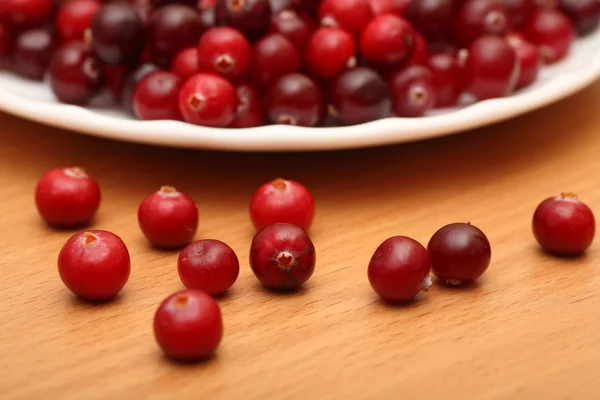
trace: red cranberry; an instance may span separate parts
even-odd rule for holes
[[[415,32],[415,44],[413,54],[407,63],[409,65],[426,65],[428,61],[429,51],[427,42],[423,35],[418,32]]]
[[[516,85],[519,71],[517,58],[515,52],[507,43],[504,39],[494,36],[484,36],[474,41],[469,48],[469,53],[465,63],[465,67],[466,91],[475,99],[479,101],[497,97],[502,97],[511,93],[514,89]]]
[[[541,55],[546,63],[554,63],[564,58],[568,53],[575,36],[574,27],[567,17],[558,11],[552,10],[538,10],[531,14],[525,24],[524,31],[525,36],[532,42],[538,46]]]
[[[401,18],[396,16],[387,14],[375,17],[366,27],[363,32],[361,38],[360,47],[361,53],[366,62],[378,68],[385,69],[389,69],[400,67],[410,59],[414,50],[415,32],[408,22]]]
[[[300,58],[297,50],[291,42],[282,35],[278,34],[269,34],[255,43],[253,48],[252,65],[252,73],[253,81],[260,86],[265,86],[284,75],[297,72],[300,66]]]
[[[541,59],[537,47],[528,41],[521,35],[517,33],[512,33],[508,35],[506,39],[509,45],[514,49],[519,65],[519,77],[516,88],[519,89],[528,86],[536,80],[541,64]]]
[[[266,34],[269,30],[271,22],[271,8],[269,0],[218,0],[216,5],[217,21],[222,25],[234,27],[242,32],[247,37],[252,40],[256,39]]]
[[[52,9],[52,0],[1,0],[0,15],[0,22],[4,23],[10,28],[17,31],[38,27],[49,21],[51,17]]]
[[[433,74],[430,70],[423,66],[417,65],[412,65],[393,73],[389,79],[389,86],[391,91],[392,101],[392,110],[398,117],[417,117],[422,116],[428,111],[434,108],[436,101],[436,91]]]
[[[531,11],[533,7],[533,0],[503,0],[502,2],[510,14],[510,18],[514,27],[519,29],[523,24],[527,16]]]
[[[399,16],[403,16],[407,7],[411,2],[411,0],[370,0],[371,8],[373,15],[388,14],[393,14]]]
[[[363,123],[387,117],[390,113],[391,103],[389,90],[385,82],[374,70],[364,67],[360,67],[347,71],[341,75],[332,83],[330,96],[331,100],[330,111],[345,124],[350,125]]]
[[[416,1],[412,0],[409,4],[405,12],[405,16],[413,25],[421,33],[430,40],[435,40],[444,39],[450,37],[452,32],[452,23],[454,20],[455,4],[455,0],[420,0]]]
[[[559,6],[559,0],[532,0],[533,4],[533,6],[537,8],[546,9],[550,10],[551,9],[557,9]]]
[[[184,81],[196,74],[200,71],[199,65],[199,56],[198,51],[196,47],[190,47],[180,51],[175,57],[172,62],[170,70]]]
[[[371,20],[373,16],[369,0],[325,0],[321,2],[319,10],[319,18],[322,26],[337,27],[342,28],[356,37],[359,37],[363,30]]]
[[[356,64],[356,44],[354,39],[350,34],[343,30],[338,28],[320,28],[313,35],[306,49],[305,58],[306,66],[311,75],[319,79],[326,80],[330,80],[336,77],[349,68],[353,68]]]
[[[174,188],[169,186],[163,186],[160,190],[150,195],[143,200],[138,209],[138,221],[141,229],[145,236],[155,247],[169,249],[180,248],[192,242],[196,233],[198,224],[198,210],[193,200],[187,195],[178,191]]]
[[[281,124],[312,127],[318,125],[322,119],[324,114],[324,100],[320,89],[313,80],[307,76],[297,73],[282,76],[271,84],[267,89],[265,94],[264,103],[266,113],[271,121],[276,124]]]
[[[430,240],[428,246],[433,274],[441,280],[448,284],[456,286],[476,280],[487,270],[491,260],[491,246],[485,234],[479,229],[469,223],[453,223],[445,226],[437,231]]]
[[[229,126],[231,128],[248,128],[262,125],[264,121],[264,116],[261,96],[256,88],[249,84],[243,84],[237,87],[237,93],[239,102],[235,119]]]
[[[463,91],[464,84],[462,68],[456,56],[446,52],[435,53],[430,55],[427,65],[433,73],[433,76],[436,89],[436,107],[451,107],[456,106]]]
[[[456,35],[460,43],[464,46],[468,46],[476,39],[484,35],[503,35],[509,32],[511,28],[511,22],[508,9],[500,2],[489,0],[466,0],[459,9],[456,18],[455,29]]]
[[[135,89],[139,83],[143,78],[159,69],[156,65],[148,62],[139,64],[134,68],[126,70],[121,81],[121,101],[125,109],[132,114],[134,114],[133,103],[133,97]]]
[[[95,15],[92,21],[91,29],[92,35],[92,46],[95,53],[100,59],[103,62],[110,65],[123,65],[132,63],[138,60],[144,49],[145,40],[144,25],[140,16],[136,10],[130,5],[126,3],[119,2],[105,4]]]
[[[169,4],[181,4],[186,5],[191,7],[195,7],[203,1],[201,0],[150,0],[151,6],[151,8],[156,9],[157,9]],[[149,1],[147,0],[137,0],[140,1]]]
[[[156,71],[145,77],[137,86],[134,92],[133,101],[134,112],[137,118],[143,120],[182,120],[181,113],[179,109],[178,102],[179,90],[182,84],[182,80],[175,74],[165,71]]]
[[[219,74],[232,81],[238,81],[244,78],[250,67],[251,63],[252,49],[250,44],[240,31],[227,27],[219,27],[208,30],[202,37],[198,45],[200,71]]]
[[[290,10],[284,10],[275,15],[272,21],[271,30],[272,33],[279,33],[288,39],[296,48],[298,52],[303,53],[315,29],[311,20],[307,17],[302,17],[295,12]]]
[[[8,66],[9,62],[10,55],[12,50],[12,38],[8,29],[0,22],[0,70],[4,67]]]
[[[205,31],[215,26],[216,26],[216,0],[198,0],[198,6],[199,16],[203,26],[203,31]]]
[[[550,253],[563,256],[572,256],[582,254],[591,246],[595,233],[595,218],[590,208],[571,193],[565,193],[559,196],[546,199],[537,208],[533,217],[533,231],[537,241],[543,249]]]
[[[238,102],[237,94],[234,86],[229,82],[218,75],[199,73],[190,78],[183,86],[180,91],[179,98],[179,107],[185,121],[195,124],[212,127],[226,127],[235,119]]]
[[[125,67],[121,66],[110,66],[102,65],[102,74],[107,87],[115,100],[120,102],[121,96],[121,88],[126,71],[127,72]]]
[[[251,244],[250,257],[250,264],[253,272],[260,282],[269,289],[282,290],[293,290],[298,288],[307,281],[313,274],[316,260],[315,249],[313,244],[309,237],[303,229],[295,225],[284,223],[277,223],[267,227],[256,234]]]
[[[67,288],[79,297],[91,301],[103,301],[111,299],[119,293],[127,282],[130,274],[130,258],[128,250],[121,238],[111,232],[100,230],[78,232],[68,240],[60,251],[58,259],[58,268],[61,279]]]
[[[194,361],[207,358],[213,355],[222,340],[223,332],[223,325],[221,311],[215,300],[207,293],[197,290],[184,290],[171,295],[161,303],[154,317],[154,332],[157,343],[166,356],[177,361]]]
[[[53,42],[50,32],[44,29],[33,29],[24,32],[17,37],[14,50],[13,67],[14,71],[20,75],[26,78],[38,80],[42,80],[46,71],[49,66],[53,50]]]
[[[184,286],[189,289],[201,290],[211,295],[218,295],[225,292],[234,284],[238,277],[239,273],[239,261],[234,251],[226,244],[217,240],[199,240],[187,246],[180,254],[178,260],[178,272]]]
[[[85,225],[90,222],[98,210],[101,198],[100,189],[95,180],[79,167],[55,168],[45,173],[38,182],[35,193],[35,201],[39,214],[49,225],[59,228],[68,228]]]
[[[567,15],[573,23],[579,35],[585,35],[591,33],[598,27],[600,20],[600,2],[596,0],[560,0],[560,7],[563,13]]]
[[[85,36],[85,31],[91,27],[92,19],[101,6],[101,3],[97,0],[72,0],[61,4],[56,16],[56,30],[63,41],[76,40],[84,40]]]
[[[413,300],[416,295],[423,290],[428,290],[431,285],[431,280],[429,274],[431,266],[430,258],[426,249],[418,242],[410,238],[402,236],[396,236],[385,240],[377,249],[371,259],[368,268],[368,279],[375,292],[386,301],[395,302],[407,302]]]

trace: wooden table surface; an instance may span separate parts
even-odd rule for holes
[[[378,149],[319,154],[239,154],[170,149],[113,142],[62,131],[0,114],[0,399],[320,399],[598,399],[600,393],[600,239],[584,258],[563,260],[547,256],[538,249],[530,230],[531,215],[542,198],[572,190],[600,214],[600,82],[570,99],[506,123],[442,139]],[[151,319],[161,299],[182,287],[176,271],[177,253],[152,250],[137,227],[136,210],[142,198],[164,184],[173,184],[196,199],[202,217],[197,238],[218,238],[230,244],[241,258],[241,275],[231,292],[220,300],[226,332],[217,356],[206,363],[177,365],[163,358],[154,341]],[[132,255],[132,275],[122,294],[113,302],[97,306],[79,301],[61,284],[56,267],[57,252],[72,232],[51,230],[42,223],[35,210],[32,194],[37,180],[46,169],[66,165],[82,165],[100,181],[104,199],[93,227],[114,231],[126,241]],[[425,243],[442,224],[468,220],[486,232],[493,246],[492,266],[476,286],[454,290],[438,284],[411,305],[389,306],[378,299],[369,286],[365,269],[374,250],[388,236],[403,234]],[[312,236],[317,249],[317,270],[304,289],[293,295],[276,295],[261,288],[248,267],[248,252],[253,233],[247,212],[248,200],[257,185],[278,175],[303,181],[315,194],[318,209]]]

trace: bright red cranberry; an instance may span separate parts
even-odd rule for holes
[[[141,80],[151,73],[159,70],[158,66],[152,63],[146,62],[138,65],[132,68],[127,69],[123,74],[121,81],[120,96],[123,107],[130,113],[135,115],[133,107],[133,98],[135,89]]]
[[[533,0],[503,0],[502,2],[510,14],[510,18],[514,27],[519,29],[524,24],[526,18],[533,8]]]
[[[80,298],[91,301],[106,301],[117,295],[127,283],[130,273],[130,258],[128,250],[121,238],[111,232],[100,230],[91,230],[77,233],[68,240],[60,251],[58,259],[58,268],[61,279],[67,288]]]
[[[524,27],[524,34],[528,39],[539,47],[539,51],[546,63],[553,63],[559,61],[565,57],[568,53],[575,36],[575,31],[573,25],[568,18],[558,11],[552,10],[542,10],[540,9],[531,14],[527,20]]]
[[[84,40],[85,36],[85,31],[91,27],[92,19],[101,6],[101,3],[97,0],[72,0],[61,4],[56,16],[56,29],[58,34],[63,41],[78,40]]]
[[[157,71],[150,74],[140,81],[134,92],[133,101],[133,106],[135,115],[138,119],[145,120],[182,120],[182,118],[178,103],[179,90],[182,84],[182,80],[176,75],[170,72],[164,71]]]
[[[600,2],[596,0],[560,0],[560,7],[563,13],[567,15],[574,25],[579,35],[585,35],[594,31],[598,26],[600,22]]]
[[[434,53],[430,55],[427,65],[432,72],[436,89],[436,107],[451,107],[456,106],[463,91],[464,83],[462,68],[456,56],[447,52]]]
[[[198,45],[200,71],[219,74],[232,81],[240,81],[246,76],[251,64],[252,49],[249,42],[240,31],[229,27],[218,27],[208,30],[202,37]]]
[[[413,53],[411,57],[407,63],[407,65],[426,65],[428,61],[429,53],[428,43],[427,42],[423,35],[418,32],[415,32],[415,44]]]
[[[38,80],[42,80],[46,71],[49,66],[54,46],[50,32],[44,29],[33,29],[22,33],[16,39],[13,58],[13,68],[16,73],[26,78]]]
[[[367,63],[377,68],[384,69],[390,69],[399,67],[406,63],[413,54],[415,42],[415,31],[408,22],[400,17],[388,14],[384,14],[376,17],[367,25],[362,34],[361,38],[360,47],[361,53]]]
[[[0,23],[0,69],[1,69],[9,65],[9,61],[12,50],[12,38],[8,28],[6,28],[4,24]]]
[[[263,87],[274,81],[281,76],[296,72],[300,69],[300,58],[297,50],[291,42],[282,35],[278,34],[269,34],[255,43],[253,48],[252,65],[252,75],[254,83]]]
[[[450,285],[456,286],[476,280],[487,270],[491,260],[491,246],[485,234],[479,229],[469,223],[453,223],[445,226],[438,230],[429,241],[428,248],[431,260],[432,272],[436,277]]]
[[[223,323],[220,308],[214,299],[207,293],[197,290],[184,290],[170,296],[162,302],[154,316],[154,335],[159,346],[166,356],[177,361],[195,361],[207,358],[213,355],[221,342],[223,334]]]
[[[272,21],[271,30],[272,33],[279,33],[285,37],[295,46],[299,53],[303,54],[306,47],[311,38],[315,28],[311,19],[305,16],[304,17],[291,10],[284,10],[275,15]]]
[[[270,289],[289,291],[297,289],[311,277],[314,271],[316,259],[315,248],[309,237],[303,229],[295,225],[284,223],[276,223],[265,228],[257,233],[252,242],[250,253],[250,265],[255,275],[264,286]]]
[[[339,75],[347,69],[356,66],[356,44],[354,38],[347,32],[338,28],[320,28],[315,32],[306,48],[305,57],[306,67],[311,75],[322,80],[331,80]]]
[[[133,63],[137,61],[144,50],[145,40],[144,24],[139,14],[132,6],[127,3],[122,2],[104,4],[100,10],[96,13],[92,21],[91,29],[92,35],[92,48],[101,61],[109,65],[123,65]]]
[[[321,2],[319,10],[319,18],[322,26],[334,27],[338,27],[343,29],[356,37],[360,37],[363,30],[373,17],[371,6],[369,0],[325,0]]]
[[[432,40],[446,39],[452,35],[452,24],[454,20],[455,4],[455,0],[420,0],[416,1],[412,0],[409,4],[405,11],[405,16],[417,30],[423,34],[427,39]]]
[[[172,62],[170,69],[173,73],[180,77],[184,81],[196,74],[200,71],[199,64],[199,56],[198,51],[196,47],[190,47],[180,51],[175,57]]]
[[[229,82],[220,76],[211,74],[199,73],[190,78],[181,88],[179,96],[179,107],[185,121],[195,124],[212,127],[227,127],[235,118],[238,105],[238,100],[235,87]]]
[[[373,15],[388,14],[393,14],[399,16],[403,16],[407,7],[411,2],[411,0],[370,0],[371,8]]]
[[[331,103],[330,111],[346,125],[351,125],[363,123],[387,117],[390,113],[391,105],[390,93],[386,84],[379,74],[373,70],[365,67],[360,67],[346,71],[341,75],[332,83],[330,95]]]
[[[402,236],[396,236],[386,240],[377,248],[368,265],[368,279],[375,292],[386,301],[395,302],[407,302],[412,300],[419,292],[428,290],[431,285],[430,272],[431,264],[428,252],[420,243],[410,238]]]
[[[413,65],[399,70],[392,74],[388,80],[392,99],[392,110],[398,117],[417,117],[422,116],[427,112],[434,108],[436,103],[436,89],[432,72],[426,67],[418,65]]]
[[[187,195],[178,191],[174,188],[169,186],[163,186],[160,190],[150,195],[143,200],[138,209],[138,221],[141,229],[145,236],[155,247],[169,249],[180,248],[185,246],[192,242],[196,233],[198,224],[198,210],[193,200]]]
[[[474,99],[479,101],[497,97],[502,97],[511,93],[514,89],[517,82],[519,70],[519,65],[515,52],[507,43],[504,39],[494,36],[484,36],[474,41],[469,48],[469,53],[465,63],[465,70],[466,90]]]
[[[216,10],[217,20],[221,25],[234,27],[242,32],[247,37],[252,40],[258,39],[268,32],[271,24],[271,6],[269,0],[217,0]]]
[[[239,261],[234,251],[226,244],[220,241],[207,239],[194,242],[187,246],[180,254],[178,258],[178,272],[184,286],[189,289],[194,289],[203,291],[213,296],[221,294],[228,290],[235,283],[239,274]]]
[[[231,128],[248,128],[262,125],[264,121],[264,115],[261,96],[258,90],[250,84],[243,84],[237,87],[238,103],[237,111],[235,119],[229,126]]]
[[[96,181],[81,168],[77,167],[55,168],[45,173],[38,182],[35,193],[35,202],[40,216],[50,225],[57,228],[70,228],[84,225],[90,222],[98,210],[101,198],[100,189]]]
[[[539,70],[541,66],[541,58],[537,48],[535,45],[525,39],[521,34],[515,33],[510,33],[506,39],[508,43],[515,51],[519,65],[519,76],[516,88],[519,89],[527,86],[534,82],[537,78]]]
[[[306,76],[298,73],[284,75],[270,84],[266,91],[264,99],[264,105],[266,113],[270,120],[276,124],[281,124],[312,127],[318,125],[323,118],[324,112],[324,102],[321,90],[313,80]]]
[[[571,193],[564,194],[544,200],[537,208],[533,217],[533,231],[537,241],[544,250],[550,253],[563,256],[575,256],[583,253],[591,246],[595,233],[595,218],[590,208]]]
[[[456,35],[460,43],[464,46],[468,46],[476,39],[484,35],[503,35],[508,33],[512,26],[509,11],[502,3],[490,0],[466,0],[459,9],[456,17],[455,28]]]
[[[13,30],[20,31],[41,26],[50,20],[53,6],[52,0],[1,0],[0,5],[0,22],[4,23]]]

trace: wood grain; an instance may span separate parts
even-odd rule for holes
[[[533,210],[541,199],[568,189],[575,192],[595,210],[600,210],[600,82],[572,98],[510,122],[443,139],[386,148],[332,153],[294,154],[239,154],[156,148],[95,139],[0,115],[0,317],[0,399],[11,399],[419,399],[597,399],[600,394],[600,269],[600,240],[584,258],[561,260],[540,253],[529,229]],[[163,184],[172,184],[196,198],[202,218],[198,237],[223,239],[235,249],[242,263],[241,276],[231,292],[220,300],[227,333],[216,358],[196,365],[175,365],[162,357],[154,341],[150,322],[161,299],[182,287],[175,270],[176,252],[158,252],[147,245],[137,227],[136,212],[140,199]],[[132,276],[123,294],[107,305],[92,305],[76,300],[62,285],[55,266],[59,249],[72,232],[49,230],[37,216],[32,197],[37,178],[50,167],[81,164],[100,181],[104,199],[94,227],[112,230],[124,238],[132,254]],[[408,306],[389,306],[377,299],[366,279],[366,264],[379,243],[393,234],[409,235],[424,243],[444,223],[469,220],[489,234],[494,256],[488,273],[477,285],[459,291],[438,285]],[[317,271],[304,289],[293,295],[276,295],[261,289],[247,265],[249,246],[253,233],[246,211],[253,188],[277,175],[293,178],[308,184],[318,201],[318,214],[312,234],[317,250]]]

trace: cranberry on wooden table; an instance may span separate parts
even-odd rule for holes
[[[228,81],[222,77],[217,75],[204,73],[200,73],[191,77],[182,87],[179,93],[179,108],[185,121],[195,124],[212,127],[227,127],[235,118],[238,105],[237,93],[235,87]]]
[[[139,82],[134,92],[133,101],[133,106],[136,117],[142,120],[182,120],[182,118],[178,103],[179,91],[182,81],[178,76],[170,72],[164,71],[156,71],[147,76]]]

